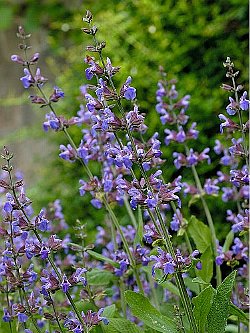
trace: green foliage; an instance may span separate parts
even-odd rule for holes
[[[114,276],[111,272],[98,269],[94,269],[89,272],[87,272],[87,280],[89,285],[101,286],[109,284],[114,280]]]
[[[229,313],[230,298],[233,287],[235,281],[236,271],[233,271],[230,275],[226,277],[222,283],[218,287],[214,296],[212,305],[207,318],[208,329],[207,332],[210,333],[222,333],[225,331],[226,323]]]
[[[120,318],[111,318],[110,320],[109,318],[109,323],[107,326],[103,325],[103,331],[106,333],[129,333],[127,332],[134,333],[141,333],[143,332],[135,323],[131,322],[128,320]]]
[[[240,322],[241,321],[244,325],[249,326],[249,313],[248,315],[245,313],[240,309],[232,303],[230,301],[229,308],[229,313],[230,315],[234,315],[236,317],[236,321],[238,318]]]
[[[207,248],[202,254],[200,258],[202,266],[202,268],[201,270],[197,270],[197,276],[201,278],[204,281],[208,283],[210,282],[213,276],[213,257],[212,250],[211,246],[208,246]]]
[[[96,259],[110,264],[114,267],[119,267],[119,264],[116,262],[107,257],[104,256],[94,251],[90,250],[88,250],[88,254],[94,258]]]
[[[211,235],[209,227],[202,222],[198,220],[195,216],[192,216],[188,224],[188,230],[189,234],[194,241],[197,249],[202,253],[204,253],[207,249],[207,248],[211,246]]]
[[[212,303],[215,292],[211,285],[206,288],[197,296],[193,298],[194,310],[194,314],[199,332],[201,333],[205,332],[205,325],[207,317],[208,314],[212,305]]]
[[[174,321],[166,316],[164,316],[157,310],[151,304],[147,298],[141,294],[135,292],[129,291],[125,291],[125,298],[130,308],[131,308],[132,314],[144,322],[144,324],[150,327],[159,332],[168,333],[173,333],[177,332],[176,326]]]

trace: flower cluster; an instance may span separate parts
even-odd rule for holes
[[[246,137],[249,124],[243,122],[243,115],[249,108],[249,100],[242,86],[236,86],[235,79],[238,74],[229,58],[225,62],[228,77],[232,80],[232,86],[223,84],[223,89],[234,93],[234,97],[230,96],[226,111],[229,117],[219,114],[222,123],[219,130],[231,138],[230,148],[221,140],[216,140],[214,151],[220,158],[222,169],[217,172],[217,178],[210,177],[201,182],[195,167],[202,161],[211,162],[208,147],[197,153],[191,146],[193,141],[199,138],[195,122],[189,125],[187,112],[190,96],[178,97],[175,80],[166,80],[162,69],[162,80],[158,83],[156,111],[160,114],[161,124],[169,126],[164,131],[164,144],[168,149],[171,142],[177,147],[173,153],[174,165],[178,170],[185,166],[192,172],[195,185],[183,182],[181,175],[166,182],[164,178],[165,161],[163,157],[160,131],[149,137],[144,114],[140,113],[131,76],[117,89],[112,78],[120,71],[120,66],[113,66],[110,58],[104,59],[102,52],[106,44],[97,40],[97,27],[92,24],[92,15],[88,10],[83,20],[88,26],[82,28],[83,33],[93,36],[93,45],[87,45],[87,51],[98,55],[99,59],[89,55],[84,58],[86,79],[92,84],[80,86],[81,104],[76,115],[68,119],[55,111],[55,105],[65,94],[56,85],[47,98],[43,88],[47,81],[37,64],[40,55],[36,53],[27,58],[29,47],[25,42],[31,35],[26,35],[22,27],[18,27],[18,36],[22,41],[20,48],[25,51],[25,58],[15,54],[10,59],[24,67],[24,76],[20,79],[25,89],[33,91],[30,97],[31,102],[47,109],[43,129],[64,133],[69,142],[60,145],[59,158],[72,163],[77,161],[85,172],[80,181],[79,196],[91,196],[90,202],[95,209],[105,208],[108,216],[97,228],[95,244],[88,244],[89,238],[80,220],[73,232],[65,220],[59,200],[34,213],[21,178],[13,179],[11,161],[13,157],[5,147],[3,157],[6,164],[1,169],[0,192],[5,197],[0,201],[3,219],[0,224],[1,245],[0,250],[0,290],[5,296],[3,311],[3,321],[11,323],[17,320],[27,333],[32,333],[27,324],[31,321],[37,332],[49,327],[47,320],[57,326],[60,332],[89,333],[96,325],[109,324],[109,319],[103,316],[106,307],[115,303],[114,316],[123,316],[139,323],[128,311],[124,299],[124,289],[141,293],[140,297],[152,298],[155,306],[160,310],[163,298],[175,303],[176,296],[170,297],[170,290],[175,290],[190,323],[183,322],[183,331],[199,332],[191,303],[192,294],[186,287],[191,285],[192,292],[199,295],[199,290],[191,278],[197,277],[196,282],[209,284],[214,276],[218,287],[221,282],[221,268],[225,263],[232,268],[238,267],[239,288],[246,276],[247,248],[240,238],[249,227],[248,194],[249,190],[248,153]],[[228,208],[226,220],[232,222],[232,228],[223,247],[218,244],[214,224],[206,199],[207,195],[217,197],[221,194],[222,202],[234,201],[238,211]],[[192,201],[201,200],[208,226],[193,216],[185,218],[186,209],[181,210],[182,192],[193,195]],[[79,142],[75,142],[70,133],[70,126],[76,126],[81,134]],[[170,289],[164,291],[161,285],[168,278]],[[125,225],[117,218],[126,211]],[[98,171],[94,175],[90,167],[94,163]],[[239,122],[230,118],[239,115]],[[213,263],[217,269],[213,273]],[[107,313],[113,312],[109,307]],[[75,239],[80,240],[76,245]]]

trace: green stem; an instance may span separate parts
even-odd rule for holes
[[[141,293],[144,294],[144,293],[141,281],[139,277],[138,271],[133,257],[126,239],[123,233],[119,223],[113,211],[107,201],[105,197],[103,197],[103,201],[106,208],[109,213],[112,220],[121,237],[123,244],[125,250],[127,254],[132,268],[133,268],[136,281],[138,286]]]
[[[245,133],[243,128],[242,113],[240,108],[239,108],[237,113],[238,113],[239,120],[240,124],[242,140],[242,142],[245,158],[246,164],[249,169],[248,156],[248,151],[246,138]],[[232,77],[232,81],[233,87],[235,94],[235,100],[238,105],[239,105],[239,99],[236,84],[234,77],[233,75]]]
[[[192,254],[193,250],[191,244],[186,230],[185,229],[184,234],[185,240],[190,254]],[[179,218],[178,215],[176,207],[174,202],[172,201],[171,200],[170,204],[173,210],[177,217],[178,218]]]
[[[204,209],[205,214],[207,219],[211,234],[212,240],[212,242],[213,254],[215,258],[217,254],[217,239],[213,221],[211,214],[205,199],[204,199],[202,186],[197,172],[195,167],[193,164],[192,169],[192,170],[197,188],[199,192],[201,201]],[[221,273],[220,266],[216,265],[216,278],[217,286],[221,284],[222,279],[221,277]]]
[[[131,262],[131,266],[135,271],[135,275],[138,286],[140,290],[140,292],[144,293],[143,290],[140,279],[139,279],[135,261],[129,248],[129,246],[126,239],[124,235],[117,219],[113,211],[107,201],[105,197],[103,200],[103,201],[107,210],[108,211],[113,222],[120,235],[126,252],[129,258],[130,264]]]
[[[31,311],[31,309],[29,305],[28,299],[24,289],[23,287],[22,289],[25,300],[26,305],[28,309],[29,313],[28,313],[30,318],[31,318],[33,324],[38,333],[42,333],[42,332],[39,327],[36,320],[33,315]]]
[[[125,206],[130,218],[133,225],[135,229],[137,229],[137,225],[138,227],[136,219],[133,213],[130,205],[128,201],[127,197],[124,197],[124,202]]]
[[[9,293],[8,286],[8,282],[6,279],[6,297],[8,308],[8,312],[11,308],[10,306]],[[13,322],[9,321],[9,325],[10,331],[12,333],[12,323]]]
[[[48,295],[49,293],[49,297],[52,305],[53,310],[56,320],[56,321],[61,332],[62,333],[64,333],[64,329],[62,328],[59,320],[58,315],[56,311],[55,305],[52,297],[49,291]]]
[[[154,285],[155,282],[154,281],[152,277],[151,273],[149,273],[147,274],[151,290],[154,304],[157,310],[161,309],[160,308],[157,295],[156,293],[156,289]]]
[[[125,286],[123,281],[120,279],[119,283],[120,289],[120,299],[122,312],[125,319],[127,318],[127,308],[124,295],[125,290]]]
[[[178,290],[179,290],[181,302],[186,313],[190,324],[194,333],[198,333],[196,323],[193,315],[193,311],[191,303],[188,295],[186,289],[181,273],[177,272],[176,274],[175,272],[176,283]],[[164,223],[161,216],[158,211],[157,216],[161,226],[161,228],[163,228],[164,233],[163,238],[166,242],[166,249],[171,255],[174,259],[176,257],[174,251],[169,235],[164,225]],[[154,224],[158,228],[157,222],[156,222],[155,218],[150,210],[148,210],[150,216]],[[160,229],[157,229],[157,233],[158,231]]]

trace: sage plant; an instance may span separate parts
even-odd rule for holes
[[[8,326],[10,332],[22,330],[27,333],[44,331],[84,333],[91,332],[140,332],[224,332],[228,321],[242,331],[247,323],[247,316],[243,310],[248,302],[245,290],[246,266],[248,259],[244,238],[248,229],[247,192],[249,179],[247,167],[248,163],[247,133],[248,123],[244,123],[244,113],[249,107],[246,91],[239,95],[243,88],[235,84],[235,78],[238,74],[229,58],[224,65],[233,85],[223,85],[224,89],[235,94],[227,108],[227,114],[239,116],[239,124],[221,114],[221,130],[228,129],[231,134],[240,132],[240,136],[232,137],[233,146],[226,148],[220,141],[216,141],[215,154],[224,154],[221,160],[224,165],[233,166],[228,175],[219,170],[216,178],[205,179],[203,185],[196,169],[197,163],[205,161],[210,162],[208,147],[196,153],[189,142],[199,139],[195,122],[189,125],[187,112],[190,96],[179,98],[174,81],[167,81],[165,73],[161,70],[162,78],[158,85],[156,109],[163,125],[168,125],[164,144],[168,146],[172,140],[181,148],[173,154],[174,164],[178,170],[184,167],[190,168],[194,178],[194,184],[187,183],[180,175],[172,179],[165,179],[164,172],[166,165],[161,148],[161,134],[155,133],[149,138],[144,114],[140,114],[135,88],[129,75],[121,87],[116,87],[113,79],[120,71],[120,66],[114,66],[109,58],[103,55],[106,43],[97,41],[98,29],[93,23],[92,12],[86,11],[82,32],[92,37],[92,43],[85,48],[89,54],[84,58],[86,79],[92,83],[80,86],[82,103],[76,116],[69,118],[59,114],[55,104],[65,97],[62,89],[54,85],[48,97],[43,88],[47,81],[38,66],[39,52],[29,56],[29,37],[21,26],[17,29],[23,55],[12,55],[11,60],[23,66],[25,75],[20,79],[25,89],[30,90],[30,101],[47,110],[43,127],[44,131],[63,132],[69,143],[60,145],[59,157],[69,163],[78,163],[86,173],[79,181],[79,196],[91,195],[90,204],[97,209],[105,209],[107,213],[104,225],[97,227],[95,244],[88,244],[84,224],[78,221],[73,232],[65,220],[58,200],[37,214],[32,212],[30,199],[26,197],[23,179],[13,179],[12,154],[5,148],[2,156],[5,162],[0,185],[7,198],[2,202],[3,216],[0,232],[4,239],[1,254],[1,289],[3,297],[3,320]],[[234,224],[222,247],[218,242],[214,223],[205,196],[219,195],[222,183],[222,201],[235,200],[239,212],[227,211],[227,220]],[[200,200],[204,209],[208,225],[200,221],[198,216],[184,216],[181,206],[187,202],[182,198],[190,194]],[[116,206],[127,214],[131,223],[125,226],[118,220]],[[70,126],[76,126],[81,132],[81,142],[75,142],[70,132]],[[233,269],[231,273],[221,275],[221,268],[225,263]],[[92,174],[91,161],[98,165],[100,173]],[[59,239],[57,234],[62,234],[63,239]]]

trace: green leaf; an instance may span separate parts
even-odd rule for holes
[[[177,331],[175,323],[172,319],[162,315],[158,310],[156,310],[154,306],[152,306],[148,299],[144,296],[142,294],[131,291],[125,291],[125,298],[130,308],[131,308],[132,314],[144,322],[144,324],[152,328],[157,331],[165,333],[176,333]]]
[[[142,213],[140,207],[138,209],[138,223],[136,235],[134,241],[134,246],[136,246],[138,244],[142,244],[143,236],[143,224]]]
[[[193,279],[192,280],[193,283],[198,283],[202,285],[206,285],[210,284],[206,282],[199,277],[197,277]]]
[[[187,276],[187,277],[184,278],[184,280],[186,287],[190,289],[190,290],[196,294],[198,294],[200,290],[199,287],[200,286],[196,283],[194,283],[192,278]]]
[[[209,227],[202,222],[198,220],[195,216],[191,216],[191,218],[188,225],[188,231],[190,235],[194,241],[198,250],[202,253],[206,251],[207,247],[210,246],[211,242],[211,235]]]
[[[89,285],[98,285],[96,286],[102,285],[106,285],[110,283],[114,278],[114,276],[111,272],[97,269],[92,269],[92,270],[86,273],[87,277],[87,281]]]
[[[113,304],[112,305],[105,307],[103,312],[102,315],[103,316],[108,318],[112,318],[114,315],[116,311],[116,306],[117,305]]]
[[[235,279],[236,271],[233,271],[230,275],[226,277],[222,283],[220,284],[216,290],[216,293],[213,300],[212,306],[209,313],[207,318],[208,328],[207,333],[221,333],[225,332],[225,329],[229,312],[230,297],[233,287]]]
[[[188,203],[188,206],[190,209],[191,205],[192,205],[200,200],[200,194],[196,194],[192,196]]]
[[[227,234],[223,247],[223,252],[227,252],[229,249],[233,241],[234,237],[234,233],[231,231]]]
[[[128,320],[120,318],[113,318],[109,319],[109,324],[107,325],[102,325],[102,327],[105,333],[140,333],[144,332],[137,326],[132,322],[131,322]]]
[[[209,312],[212,305],[213,298],[216,292],[215,292],[214,288],[210,285],[201,292],[198,296],[194,297],[192,301],[194,305],[194,314],[199,332],[202,333],[204,332],[207,316]]]
[[[116,262],[107,257],[104,256],[94,251],[90,250],[88,250],[87,253],[94,258],[101,261],[106,262],[117,268],[119,268],[119,264]]]
[[[204,281],[208,283],[210,283],[211,280],[213,276],[213,258],[212,249],[210,245],[201,256],[202,269],[200,270],[196,270],[197,276],[201,278]]]
[[[247,326],[249,326],[249,318],[248,314],[245,313],[240,309],[232,303],[230,301],[229,308],[229,314],[232,315],[237,316],[242,323]]]
[[[179,292],[178,288],[170,281],[164,281],[166,282],[162,282],[161,284],[158,284],[163,287],[165,289],[167,289],[172,293],[178,296],[180,295]]]

